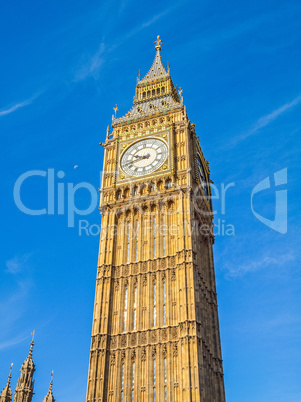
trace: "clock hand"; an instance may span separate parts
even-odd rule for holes
[[[143,159],[148,159],[150,156],[150,154],[148,154],[143,156],[135,155],[133,156],[137,158],[137,159],[131,161],[125,164],[125,166],[129,166],[133,164],[135,162],[137,162]]]
[[[148,155],[144,155],[138,156],[140,155],[134,155],[134,157],[141,159],[148,159],[150,156],[150,154],[146,154]]]
[[[136,159],[128,162],[123,166],[129,166],[133,164],[133,163],[141,160],[142,159],[144,158],[140,157],[138,158],[140,159]]]

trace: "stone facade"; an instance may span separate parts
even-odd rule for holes
[[[154,62],[148,73],[142,80],[138,79],[134,106],[126,116],[119,118],[113,116],[112,133],[108,127],[106,141],[102,144],[105,150],[103,180],[100,192],[100,209],[102,216],[90,358],[87,393],[87,402],[114,401],[178,401],[225,402],[225,397],[212,247],[214,240],[212,232],[212,209],[210,197],[210,179],[209,164],[205,159],[195,132],[194,124],[189,121],[183,101],[182,90],[177,91],[171,80],[170,72],[163,67],[161,59],[161,42],[158,36],[156,43],[156,54]],[[168,148],[168,156],[160,168],[149,174],[134,176],[128,175],[122,167],[123,152],[141,139],[161,139]]]

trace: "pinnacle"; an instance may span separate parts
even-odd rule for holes
[[[11,364],[10,369],[9,375],[8,378],[6,385],[2,391],[0,395],[0,402],[11,402],[12,400],[11,380],[11,372],[13,364]]]
[[[169,71],[167,72],[164,67],[162,63],[161,56],[161,46],[162,42],[159,35],[158,34],[156,42],[155,40],[155,45],[156,53],[154,61],[150,69],[143,79],[139,82],[143,82],[151,80],[155,78],[162,78],[168,75],[169,75]]]
[[[48,392],[44,399],[43,398],[43,402],[55,402],[55,400],[53,396],[52,390],[53,384],[53,370],[51,374],[51,379]]]

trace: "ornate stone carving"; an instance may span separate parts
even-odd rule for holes
[[[142,343],[146,343],[147,340],[146,333],[142,333],[141,336],[141,341]]]
[[[127,343],[127,339],[126,335],[122,335],[121,338],[121,346],[124,347],[125,347]]]
[[[174,281],[176,280],[176,274],[175,270],[173,270],[171,276],[171,280]]]
[[[132,334],[131,339],[131,344],[134,345],[136,344],[137,338],[136,334]]]
[[[145,272],[147,271],[147,264],[145,261],[142,265],[142,271]]]

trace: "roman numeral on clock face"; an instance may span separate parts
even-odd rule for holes
[[[125,151],[121,157],[120,164],[123,171],[127,174],[131,176],[140,176],[147,175],[157,170],[164,162],[167,156],[167,152],[168,150],[166,144],[162,140],[156,139],[148,139],[150,138],[138,141],[128,148]]]

